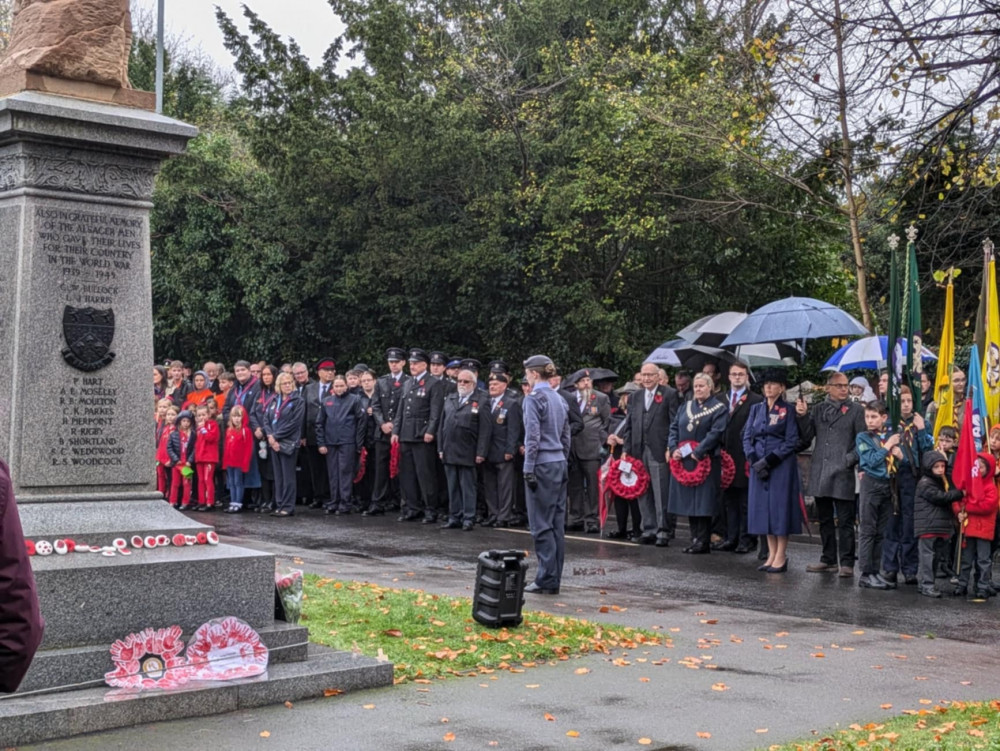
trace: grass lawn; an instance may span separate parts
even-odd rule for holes
[[[841,751],[895,749],[910,751],[944,751],[974,749],[1000,750],[1000,701],[995,700],[987,702],[945,702],[938,706],[913,710],[904,710],[902,715],[885,722],[853,725],[848,729],[831,733],[819,739],[769,747],[769,751]]]
[[[420,682],[451,676],[477,676],[499,670],[519,672],[545,662],[569,659],[577,655],[634,649],[641,646],[669,645],[669,638],[649,631],[525,610],[523,624],[513,629],[490,629],[472,620],[471,598],[441,596],[418,590],[395,589],[368,583],[335,580],[308,574],[305,578],[302,624],[308,627],[311,641],[337,649],[359,651],[372,657],[383,657],[395,663],[395,683]]]

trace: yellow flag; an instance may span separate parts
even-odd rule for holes
[[[951,378],[955,357],[954,332],[954,314],[953,285],[950,276],[946,291],[945,313],[938,357],[934,394],[937,405],[937,409],[933,432],[935,443],[942,427],[947,426],[955,427],[954,406],[951,382]]]
[[[984,435],[991,427],[1000,423],[1000,312],[998,306],[995,261],[991,253],[988,263],[988,279],[986,289],[987,296],[986,307],[986,335],[983,350],[983,367],[982,376],[987,414],[985,416],[987,423],[984,427]]]

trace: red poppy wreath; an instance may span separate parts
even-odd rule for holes
[[[735,478],[736,470],[735,463],[731,455],[724,450],[721,453],[721,488],[724,490],[730,487]]]
[[[637,498],[645,492],[649,484],[649,474],[641,461],[635,458],[623,456],[621,460],[613,460],[609,467],[606,482],[606,487],[617,496],[624,499],[632,499]],[[626,466],[631,465],[628,471],[623,471],[621,467],[622,460],[626,462]]]
[[[686,469],[682,461],[671,458],[669,465],[672,473],[676,480],[682,485],[686,487],[694,487],[702,485],[707,479],[711,472],[711,461],[710,457],[706,456],[699,460],[693,470]],[[699,445],[694,441],[683,441],[678,448],[682,448],[687,445],[693,448]]]

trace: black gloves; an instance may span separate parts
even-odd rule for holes
[[[769,467],[766,459],[760,459],[751,466],[753,470],[761,480],[766,479],[769,475]]]
[[[527,485],[530,489],[535,490],[538,488],[538,482],[536,477],[534,473],[524,473],[524,479]]]

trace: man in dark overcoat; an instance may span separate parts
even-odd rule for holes
[[[805,570],[812,572],[839,572],[840,577],[853,578],[856,557],[855,522],[857,514],[855,467],[857,463],[856,436],[866,430],[863,406],[849,400],[848,379],[844,373],[834,372],[826,380],[827,397],[810,409],[801,395],[796,403],[797,420],[802,443],[807,444],[815,439],[806,494],[814,497],[819,524],[822,549],[819,563],[809,564]]]
[[[566,527],[568,531],[584,530],[588,534],[600,533],[599,514],[598,480],[601,458],[601,449],[606,443],[609,431],[610,401],[606,395],[594,389],[588,369],[575,372],[567,381],[567,385],[576,388],[576,399],[569,403],[569,409],[581,415],[584,428],[572,439],[569,478],[569,502]]]
[[[438,438],[440,458],[443,463],[447,479],[449,504],[447,520],[441,528],[460,528],[466,531],[473,529],[476,512],[477,490],[477,466],[485,462],[489,449],[491,424],[488,394],[477,388],[475,371],[463,369],[458,372],[456,391],[445,398]]]

